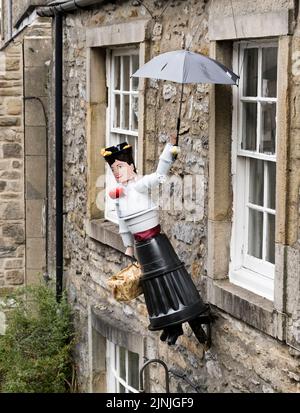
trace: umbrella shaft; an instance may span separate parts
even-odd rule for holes
[[[181,119],[182,100],[183,94],[183,89],[184,85],[182,82],[180,98],[179,111],[177,122],[177,131],[176,142],[176,146],[178,146],[179,136],[180,127]]]

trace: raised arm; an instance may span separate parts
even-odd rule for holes
[[[178,153],[178,147],[174,146],[170,143],[167,143],[165,146],[163,151],[160,156],[156,171],[154,173],[144,176],[135,183],[135,189],[140,192],[146,192],[150,188],[164,181],[169,172],[170,169],[176,158],[175,158],[174,154]]]

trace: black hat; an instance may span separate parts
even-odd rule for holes
[[[127,143],[126,141],[115,146],[112,146],[107,148],[103,148],[101,151],[101,155],[103,156],[110,166],[117,160],[126,162],[130,165],[133,164],[134,166],[134,171],[136,172],[135,166],[132,153],[132,146]]]

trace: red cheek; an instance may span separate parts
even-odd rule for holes
[[[118,187],[114,189],[110,191],[109,190],[109,194],[110,198],[115,199],[119,198],[124,195],[124,191],[122,187]]]

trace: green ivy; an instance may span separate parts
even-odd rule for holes
[[[74,369],[72,365],[72,349],[74,345],[74,334],[72,324],[72,312],[65,295],[57,303],[54,289],[44,284],[20,289],[5,302],[11,304],[8,313],[8,325],[4,336],[0,336],[0,392],[17,393],[60,393],[76,391],[74,376]]]

